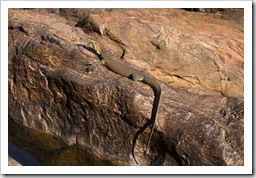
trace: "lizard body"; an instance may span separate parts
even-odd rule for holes
[[[141,81],[146,84],[147,84],[153,89],[155,97],[154,99],[152,111],[150,121],[152,125],[153,123],[151,130],[150,135],[147,142],[146,149],[145,151],[147,151],[148,146],[153,133],[155,127],[156,119],[160,103],[161,97],[161,88],[157,81],[152,77],[146,73],[147,72],[137,70],[120,62],[113,59],[109,56],[107,51],[105,48],[95,41],[90,41],[95,51],[102,59],[103,64],[110,70],[113,72],[128,78],[130,78],[134,81]]]

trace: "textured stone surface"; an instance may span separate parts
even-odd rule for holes
[[[87,43],[90,38],[99,39],[116,59],[124,54],[123,62],[138,69],[146,70],[152,75],[159,80],[163,91],[163,96],[155,129],[148,153],[144,155],[143,150],[149,134],[149,128],[139,135],[135,147],[135,155],[140,165],[243,165],[243,41],[243,25],[211,15],[185,11],[180,9],[52,9],[14,10],[10,9],[9,14],[9,76],[9,118],[25,126],[39,130],[57,137],[70,144],[78,144],[88,151],[116,164],[127,165],[136,165],[131,155],[132,141],[140,128],[145,124],[150,117],[153,98],[153,90],[148,86],[141,83],[133,83],[128,79],[113,73],[101,65],[90,73],[86,73],[86,65],[99,60]]]
[[[23,166],[11,157],[9,156],[8,156],[8,166]]]

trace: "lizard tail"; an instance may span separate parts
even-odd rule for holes
[[[151,116],[150,120],[149,120],[144,124],[142,128],[140,128],[138,132],[135,135],[132,142],[132,155],[136,163],[138,164],[137,160],[135,158],[134,151],[137,139],[140,134],[148,127],[152,124],[152,126],[150,134],[147,142],[146,149],[144,152],[144,154],[146,153],[152,136],[155,127],[156,119],[157,115],[161,98],[161,88],[160,86],[154,79],[147,75],[145,75],[143,81],[145,83],[151,86],[154,92],[155,97],[154,98],[153,105],[152,109]]]
[[[136,143],[137,140],[139,135],[151,124],[150,120],[144,124],[142,128],[139,129],[139,132],[138,130],[134,137],[132,141],[132,154],[133,158],[137,165],[138,163],[135,157],[134,151]]]
[[[147,153],[147,151],[152,135],[155,127],[156,121],[157,116],[160,102],[161,98],[161,90],[160,86],[156,88],[153,88],[155,96],[155,98],[153,104],[152,112],[150,120],[150,124],[152,124],[152,126],[148,140],[146,145],[146,149],[145,149],[144,153]]]

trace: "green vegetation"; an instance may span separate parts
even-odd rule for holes
[[[28,151],[44,165],[49,166],[105,166],[109,166],[114,165],[110,161],[98,159],[96,156],[91,155],[87,152],[77,145],[71,145],[73,146],[68,145],[62,141],[48,134],[42,133],[34,129],[28,128],[16,123],[9,118],[8,129],[8,139],[18,146],[22,147]]]

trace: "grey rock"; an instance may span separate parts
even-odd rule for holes
[[[8,156],[8,166],[22,166],[20,163],[15,160],[10,156]]]

